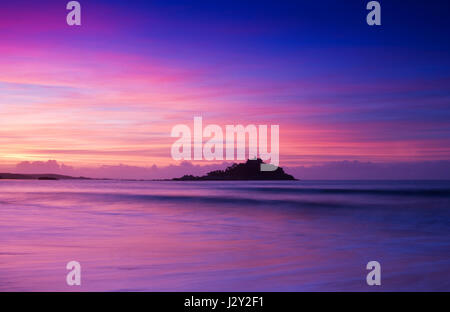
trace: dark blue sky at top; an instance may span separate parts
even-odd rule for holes
[[[149,53],[161,55],[168,58],[197,60],[204,64],[233,56],[236,63],[249,61],[248,55],[252,55],[255,61],[260,58],[276,63],[275,59],[290,61],[295,68],[295,58],[299,53],[320,58],[323,68],[340,70],[370,64],[379,68],[372,73],[373,77],[388,75],[394,78],[420,74],[424,76],[447,76],[450,68],[449,45],[450,22],[449,17],[450,1],[381,1],[382,26],[369,27],[366,23],[366,5],[369,1],[362,0],[288,1],[218,0],[214,1],[198,0],[120,1],[114,0],[105,2],[99,1],[81,4],[87,9],[100,3],[120,10],[120,15],[115,15],[116,22],[123,28],[122,40],[118,44],[129,49],[146,50],[145,46],[135,46],[135,39],[146,39],[159,40],[159,46],[148,46]],[[323,74],[319,67],[309,73]],[[289,75],[289,70],[284,70],[280,75]],[[393,66],[397,67],[395,71],[388,71]],[[383,66],[383,73],[377,72]]]
[[[84,30],[80,39],[86,45],[88,35],[94,36],[92,48],[102,48],[107,47],[143,51],[148,48],[152,53],[180,59],[179,51],[187,58],[202,56],[201,62],[206,62],[211,58],[234,55],[276,56],[287,59],[295,57],[299,52],[321,56],[325,66],[345,66],[347,60],[361,58],[375,62],[374,58],[384,58],[379,52],[382,48],[402,55],[401,60],[387,58],[386,66],[399,61],[420,66],[430,60],[442,63],[445,71],[449,68],[450,1],[438,0],[429,1],[381,0],[382,26],[369,27],[366,23],[366,5],[370,0],[330,0],[314,1],[292,0],[100,0],[81,0]],[[65,0],[54,0],[38,1],[18,0],[0,3],[0,10],[9,6],[31,11],[36,10],[46,11],[55,19],[65,19]],[[111,37],[97,37],[88,27],[100,17],[115,26],[111,32]],[[159,46],[136,44],[137,40],[158,40]],[[353,54],[340,54],[339,49],[360,49]],[[337,58],[327,65],[327,60],[334,54]],[[49,40],[54,40],[54,34],[48,33]],[[423,68],[423,74],[427,76],[427,70]],[[376,51],[372,56],[369,50]],[[71,37],[71,42],[78,39]]]
[[[287,1],[247,0],[208,0],[152,0],[124,1],[114,0],[106,2],[123,7],[125,15],[138,13],[137,18],[147,16],[151,18],[156,13],[170,21],[182,21],[187,27],[182,29],[178,28],[178,22],[172,25],[168,22],[163,32],[169,33],[200,36],[213,33],[217,25],[234,28],[243,25],[260,30],[260,36],[266,32],[268,37],[282,44],[295,46],[310,45],[318,46],[349,45],[376,45],[383,44],[407,47],[419,47],[424,45],[449,47],[450,1],[402,1],[398,0],[380,1],[382,12],[382,27],[368,27],[366,23],[366,4],[370,1],[360,0]],[[145,29],[137,31],[145,33]],[[247,29],[241,29],[245,33]]]

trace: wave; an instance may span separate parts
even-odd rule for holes
[[[240,197],[226,196],[200,195],[168,195],[150,194],[108,193],[100,193],[60,192],[57,196],[62,196],[66,195],[72,197],[76,195],[83,197],[88,197],[91,199],[97,198],[102,201],[134,201],[145,202],[147,201],[168,202],[179,204],[183,203],[186,204],[198,203],[203,204],[225,205],[227,204],[241,206],[285,206],[311,208],[313,207],[332,208],[340,208],[353,206],[352,204],[343,202],[323,201],[298,200],[292,199],[276,199]]]
[[[333,188],[296,188],[266,187],[262,188],[254,187],[246,187],[244,188],[232,188],[237,191],[270,193],[283,194],[332,194],[353,195],[351,194],[360,195],[377,195],[400,196],[436,197],[450,197],[450,189],[375,189],[355,189]]]

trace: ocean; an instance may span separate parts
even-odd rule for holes
[[[0,180],[0,291],[305,291],[450,291],[450,181],[283,181],[277,182],[225,181],[184,181],[59,180],[55,181],[17,180]],[[81,286],[68,286],[66,282],[66,264],[74,259],[81,264]],[[378,261],[381,266],[381,286],[369,286],[366,282],[368,261]]]

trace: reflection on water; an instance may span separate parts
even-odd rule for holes
[[[4,181],[0,182],[0,291],[74,291],[324,291],[346,290],[373,291],[366,283],[366,263],[372,260],[380,261],[382,270],[382,286],[377,290],[450,290],[450,182],[291,181],[287,182],[145,182],[123,181]],[[77,260],[82,264],[82,287],[66,286],[66,262]]]

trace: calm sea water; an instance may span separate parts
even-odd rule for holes
[[[124,181],[16,181],[0,180],[0,291],[245,291],[362,291],[385,290],[412,291],[450,291],[450,182],[291,181],[287,182],[146,182]],[[82,268],[82,286],[66,286],[66,264],[72,260],[80,261]],[[382,286],[369,287],[366,283],[366,265],[371,259],[381,263]]]

